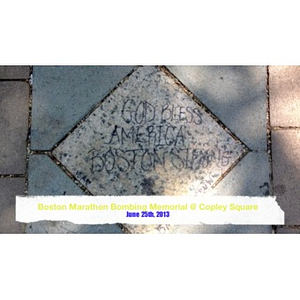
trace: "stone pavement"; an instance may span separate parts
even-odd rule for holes
[[[110,66],[77,67],[15,66],[2,66],[0,73],[0,233],[120,233],[124,232],[185,233],[298,233],[300,225],[300,191],[297,183],[300,176],[299,158],[300,154],[300,87],[300,67],[288,66],[166,66],[162,67]],[[285,214],[286,226],[241,226],[235,225],[164,226],[142,227],[125,224],[99,225],[78,225],[67,222],[51,222],[47,221],[25,224],[15,222],[15,195],[42,195],[169,194],[197,194],[203,192],[214,195],[234,195],[257,196],[275,195]],[[181,152],[175,146],[187,147],[186,153]],[[107,150],[104,154],[100,150],[99,145]]]

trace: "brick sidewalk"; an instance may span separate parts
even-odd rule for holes
[[[51,156],[50,150],[126,76],[134,69],[130,66],[114,67],[0,67],[0,155],[0,233],[122,233],[121,227],[117,224],[111,225],[80,226],[67,222],[39,222],[26,225],[14,222],[15,196],[26,194],[33,195],[83,195],[85,190],[80,182],[63,171],[63,167]],[[251,150],[222,180],[210,193],[214,195],[242,195],[255,196],[276,195],[279,204],[284,211],[287,226],[274,227],[276,233],[292,233],[300,231],[296,225],[300,225],[300,195],[297,183],[300,176],[299,163],[300,150],[299,143],[300,109],[300,67],[224,67],[220,66],[204,67],[170,66],[169,71],[185,86]],[[272,233],[271,226],[173,226],[164,232],[213,233]],[[29,79],[33,70],[33,86]]]

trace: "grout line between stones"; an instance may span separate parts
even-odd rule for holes
[[[28,109],[28,128],[26,146],[26,160],[25,179],[25,192],[24,190],[25,195],[28,195],[29,186],[28,188],[29,182],[29,173],[28,175],[29,169],[28,171],[29,165],[29,159],[31,143],[31,127],[32,107],[32,95],[33,89],[32,84],[33,68],[31,65],[30,68],[29,80],[25,81],[29,83],[29,90]]]
[[[300,127],[298,126],[272,126],[271,129],[272,131],[285,130],[300,130]]]
[[[25,178],[25,174],[2,174],[1,173],[0,178]]]
[[[269,179],[270,183],[269,190],[269,195],[273,195],[274,193],[273,178],[273,173],[272,152],[272,128],[271,124],[270,103],[270,74],[269,65],[267,65],[266,75],[267,79],[266,84],[266,90],[267,98],[266,96],[267,112],[267,118],[266,122],[267,122],[266,126],[267,130],[267,150],[269,166]],[[278,225],[272,225],[272,234],[277,234]]]
[[[273,195],[273,175],[272,156],[272,137],[271,132],[272,130],[270,116],[270,92],[269,88],[270,82],[269,83],[270,77],[269,70],[269,66],[267,66],[267,72],[266,77],[267,75],[266,91],[267,95],[266,99],[267,105],[267,122],[266,126],[267,130],[267,150],[269,165],[269,170],[270,190],[270,195]]]
[[[19,78],[16,78],[12,79],[0,79],[0,82],[27,82],[28,84],[29,80],[27,79],[21,78],[17,79]]]

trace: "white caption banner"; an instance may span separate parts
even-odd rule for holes
[[[284,225],[284,213],[277,203],[275,197],[264,197],[198,196],[91,196],[16,196],[16,221],[28,223],[45,220],[58,221],[69,221],[76,224],[111,224],[116,223],[139,224],[212,224],[269,225]]]

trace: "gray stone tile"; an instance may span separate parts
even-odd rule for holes
[[[300,66],[270,66],[269,71],[270,77],[269,81],[270,91],[270,120],[272,126],[281,126],[285,127],[290,126],[300,126]]]
[[[0,79],[28,79],[29,77],[30,71],[30,67],[28,66],[0,66]]]
[[[0,82],[0,129],[1,127],[0,136],[0,174],[25,174],[26,159],[26,155],[28,124],[28,115],[29,93],[29,85],[25,82]]]
[[[294,130],[290,129],[288,130],[280,130],[272,132],[272,152],[273,172],[274,194],[277,198],[277,201],[285,213],[285,225],[300,225],[300,184],[299,186],[300,178],[300,130]]]
[[[26,224],[15,221],[15,196],[20,195],[24,195],[25,185],[25,178],[0,178],[0,233],[8,233],[6,234],[15,233],[24,233]]]
[[[31,195],[85,195],[82,189],[75,184],[49,157],[45,155],[33,155],[29,157],[28,184],[28,194]]]
[[[29,195],[86,195],[83,191],[46,155],[33,155],[29,157],[29,182],[28,191]],[[122,233],[121,229],[117,224],[97,225],[79,225],[68,222],[62,222],[40,221],[41,222],[28,223],[26,227],[26,232],[29,233]]]
[[[300,234],[300,227],[283,226],[278,226],[276,232],[278,234]]]
[[[107,66],[91,67],[87,66],[75,67],[70,67],[57,66],[55,67],[37,66],[33,68],[33,90],[32,113],[32,138],[31,142],[32,149],[43,150],[49,150],[62,138],[98,103],[131,71],[133,67],[126,66],[112,67]]]
[[[259,151],[266,150],[266,116],[267,108],[266,101],[267,97],[266,90],[266,67],[259,66],[170,66],[167,68],[202,101],[201,102],[209,108],[235,135],[251,149]]]

